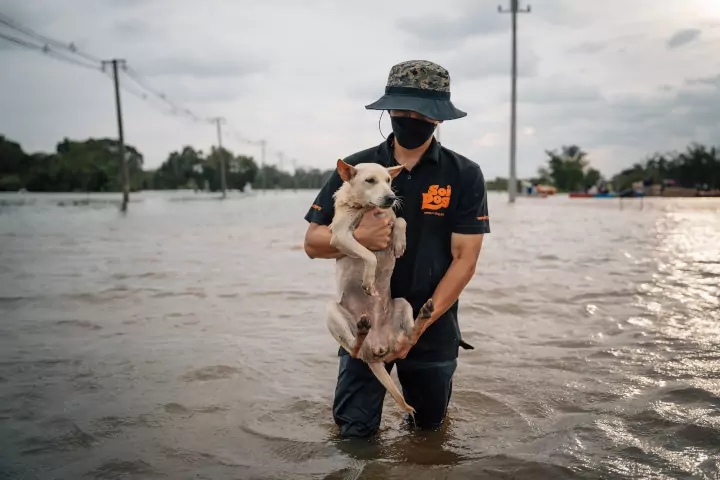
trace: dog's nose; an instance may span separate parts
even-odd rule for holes
[[[388,205],[392,205],[396,199],[396,196],[394,195],[389,195],[385,197],[385,199],[384,204],[390,206]]]

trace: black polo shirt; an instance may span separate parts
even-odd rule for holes
[[[398,259],[391,280],[391,293],[394,298],[405,297],[412,306],[416,317],[422,305],[430,298],[452,262],[451,233],[482,234],[490,233],[486,190],[483,174],[478,164],[442,146],[433,138],[430,146],[418,163],[409,172],[405,169],[392,181],[393,190],[402,200],[402,207],[395,212],[407,221],[407,247],[403,256]],[[448,311],[425,331],[406,358],[419,358],[443,360],[456,358],[458,354],[460,333],[457,315],[458,305],[457,301]],[[306,221],[326,225],[330,225],[334,212],[333,194],[343,183],[336,170],[322,188],[305,216]],[[393,154],[393,133],[380,145],[356,153],[343,160],[352,166],[361,163],[378,163],[387,167],[398,165]],[[340,347],[340,354],[347,353]]]

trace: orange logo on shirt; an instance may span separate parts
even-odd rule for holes
[[[450,203],[451,193],[451,185],[442,188],[437,185],[433,185],[429,187],[428,192],[423,194],[422,210],[431,210],[431,212],[425,212],[430,214],[441,209],[444,209],[448,207]]]

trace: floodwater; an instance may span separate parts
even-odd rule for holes
[[[117,200],[116,195],[7,195],[0,197],[0,328],[0,479],[154,478],[189,479],[550,479],[583,478],[720,479],[720,199],[650,199],[640,200],[524,199],[510,207],[504,194],[490,194],[491,226],[475,277],[461,298],[460,319],[465,338],[477,348],[461,352],[446,429],[439,432],[416,432],[406,427],[388,394],[381,432],[371,441],[338,441],[330,412],[337,366],[337,346],[325,327],[324,304],[334,296],[333,261],[307,259],[301,247],[306,224],[302,218],[315,192],[288,192],[230,196],[224,201],[190,192],[134,194],[127,217],[100,199]]]

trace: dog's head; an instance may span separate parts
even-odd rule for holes
[[[346,185],[346,195],[356,203],[366,206],[376,206],[380,208],[391,208],[397,200],[391,186],[392,179],[396,177],[404,167],[401,165],[387,168],[375,163],[361,163],[353,167],[339,158],[337,165],[338,173]]]

